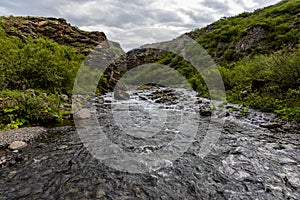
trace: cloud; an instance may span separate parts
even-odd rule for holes
[[[6,14],[13,15],[19,15],[26,16],[30,15],[41,16],[55,16],[62,17],[64,16],[59,16],[59,14],[56,9],[56,6],[61,4],[60,1],[52,0],[42,0],[44,1],[38,0],[31,0],[27,1],[19,0],[12,1],[8,0],[1,0],[0,5],[1,6],[7,9],[7,10],[11,12]]]
[[[27,0],[29,1],[17,0],[13,1],[9,0],[2,0],[0,3],[0,13],[4,15],[26,15],[43,16],[64,17],[72,24],[77,26],[85,30],[97,30],[105,32],[109,39],[119,42],[126,50],[143,45],[143,44],[172,39],[183,33],[193,29],[202,27],[222,17],[235,15],[244,11],[251,11],[257,8],[272,4],[279,2],[279,0],[268,0],[264,1],[256,0],[197,0],[193,1],[171,0],[166,0],[162,1],[156,0],[133,0],[129,1],[119,0],[70,0],[66,1],[50,0]]]
[[[221,0],[204,0],[202,3],[203,7],[210,8],[216,12],[222,13],[222,14],[226,15],[231,14],[227,12],[230,10],[230,5]]]
[[[4,7],[1,7],[0,5],[0,15],[8,15],[9,11]]]

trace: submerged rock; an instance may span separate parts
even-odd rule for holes
[[[119,100],[129,100],[130,99],[130,95],[126,92],[121,90],[118,90],[114,92],[114,99]]]

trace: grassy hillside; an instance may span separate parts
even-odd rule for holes
[[[269,54],[285,48],[292,48],[299,44],[300,32],[300,0],[285,0],[276,5],[257,10],[252,13],[242,13],[237,16],[228,18],[224,18],[204,28],[187,33],[191,37],[199,42],[210,54],[218,63],[226,65],[239,60],[245,57],[252,57],[258,54]]]
[[[268,112],[274,112],[285,118],[300,122],[300,17],[300,0],[281,1],[279,4],[262,9],[257,10],[252,13],[243,13],[237,16],[228,18],[224,18],[204,28],[186,34],[191,37],[204,47],[216,62],[223,78],[227,94],[227,101],[242,104]],[[167,53],[158,63],[169,65],[176,69],[188,79],[194,89],[198,90],[202,96],[209,97],[206,85],[201,76],[195,72],[189,64],[171,53]]]

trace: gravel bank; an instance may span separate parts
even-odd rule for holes
[[[47,129],[42,127],[27,127],[23,128],[15,129],[0,132],[0,146],[6,146],[13,142],[14,141],[24,141],[26,142],[34,139],[40,136],[40,135],[44,135],[47,133]]]

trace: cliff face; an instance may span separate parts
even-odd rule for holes
[[[70,25],[65,19],[59,18],[30,17],[0,17],[3,22],[5,32],[10,35],[16,36],[22,39],[26,39],[28,37],[37,38],[41,37],[50,39],[62,45],[70,46],[76,49],[81,53],[86,55],[94,48],[99,44],[107,39],[104,33],[96,31],[90,32],[83,31],[74,26]]]

